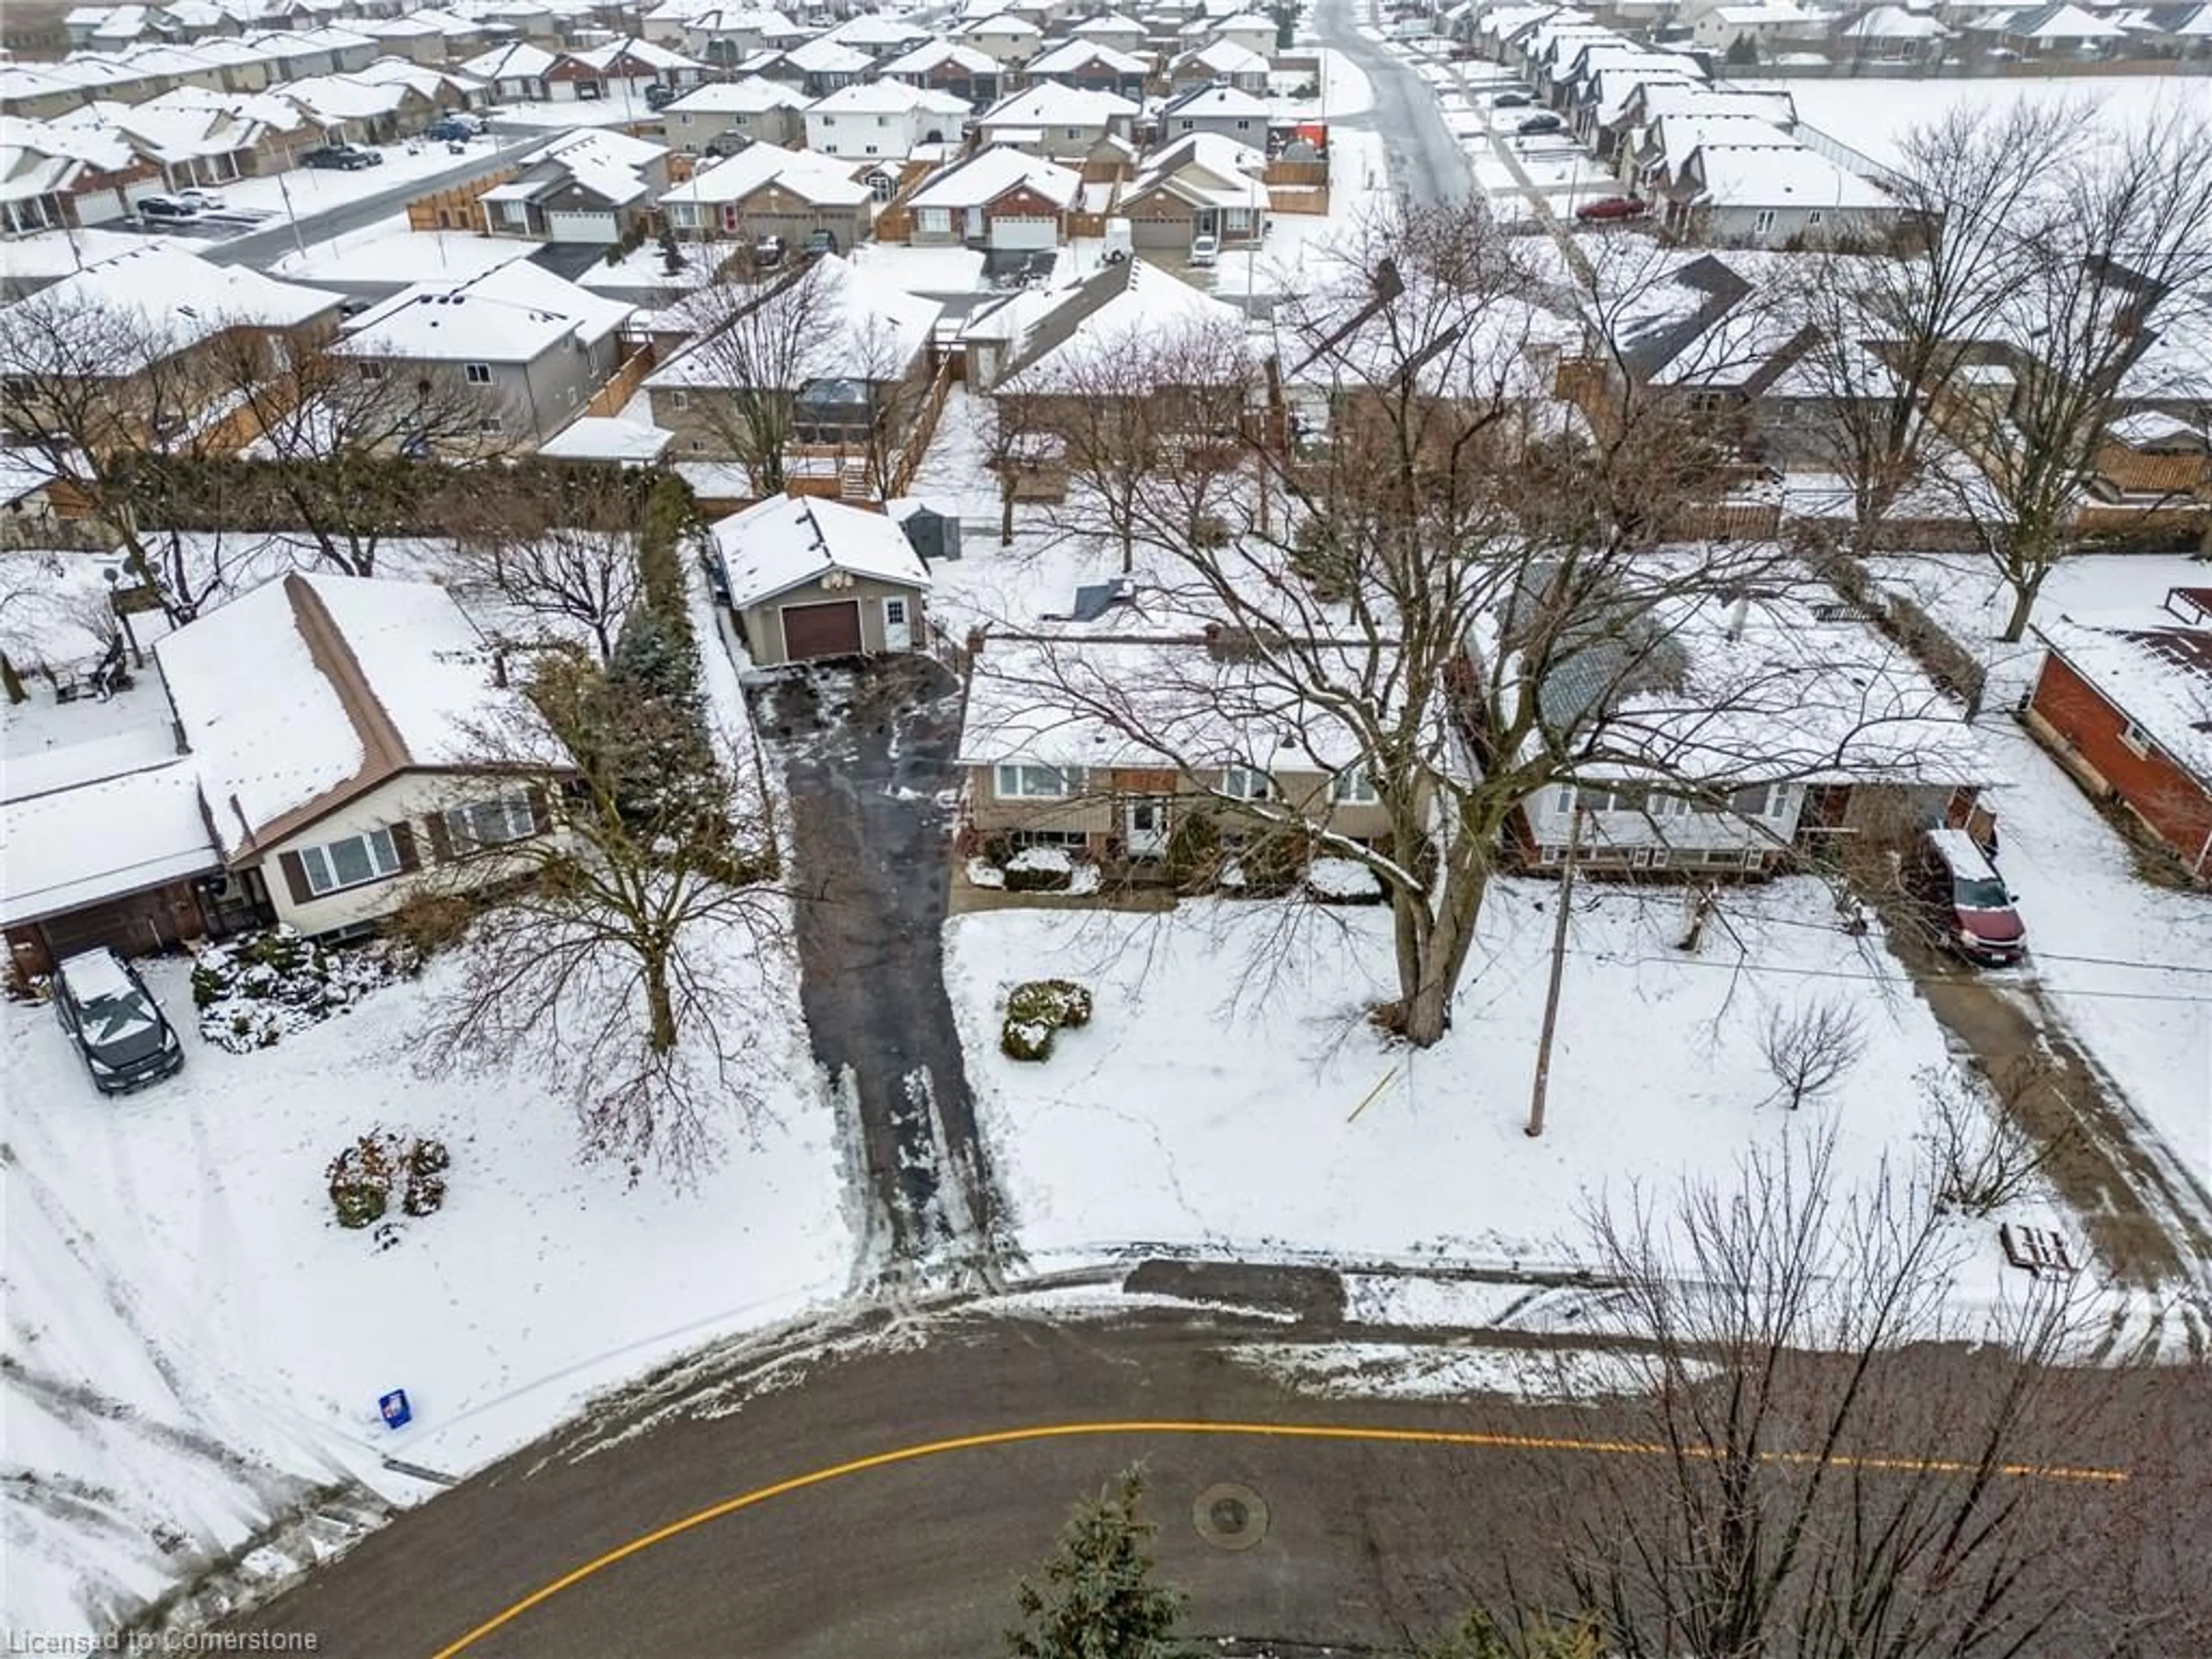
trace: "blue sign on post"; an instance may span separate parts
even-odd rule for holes
[[[387,1428],[397,1430],[405,1426],[411,1419],[411,1410],[405,1391],[401,1389],[380,1395],[379,1402],[380,1413]]]

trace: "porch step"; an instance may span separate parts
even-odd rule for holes
[[[850,501],[863,501],[868,500],[871,493],[867,464],[865,459],[847,459],[842,463],[839,476],[839,491],[841,499]]]

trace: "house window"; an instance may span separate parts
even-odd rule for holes
[[[678,411],[688,410],[690,405],[689,391],[679,389],[672,392],[672,408]]]
[[[390,830],[380,828],[360,836],[301,849],[298,855],[310,893],[317,896],[379,880],[398,872],[401,862]]]
[[[926,234],[949,234],[951,228],[951,210],[945,208],[924,208],[918,211],[918,228]]]
[[[1000,763],[995,769],[995,793],[1001,799],[1065,799],[1080,792],[1081,771],[1029,763]]]
[[[493,379],[490,367],[485,363],[470,363],[465,366],[465,377],[467,383],[476,385],[489,385]]]
[[[2125,723],[2118,735],[2118,739],[2122,745],[2139,758],[2148,758],[2155,745],[2148,733],[2132,721]]]
[[[821,117],[823,124],[825,127],[834,125],[836,118],[833,115],[825,114]]]
[[[1779,816],[1783,810],[1786,795],[1785,787],[1758,785],[1737,789],[1729,796],[1729,808],[1734,813],[1745,817]]]
[[[1807,217],[1808,227],[1817,227],[1824,222],[1824,210],[1815,209],[1808,211]]]
[[[359,366],[360,375],[362,379],[369,380],[380,380],[386,377],[387,366],[382,362],[363,362]]]
[[[876,144],[871,143],[863,146],[863,154],[870,155],[880,155],[880,148]]]
[[[872,196],[878,203],[888,203],[896,195],[897,180],[890,175],[878,172],[871,175],[868,181]]]
[[[1273,781],[1267,772],[1255,769],[1232,766],[1224,769],[1222,775],[1221,793],[1231,799],[1248,801],[1264,801],[1272,798]]]
[[[1346,804],[1373,804],[1377,799],[1376,791],[1364,766],[1355,765],[1335,774],[1331,783],[1331,799],[1335,802]]]
[[[1760,210],[1754,217],[1753,234],[1762,237],[1771,233],[1774,226],[1777,216],[1775,210]]]
[[[879,129],[886,128],[889,125],[888,117],[879,114],[875,118],[875,125]]]
[[[449,845],[457,852],[464,853],[522,840],[534,834],[538,828],[535,812],[527,794],[514,794],[473,803],[445,811],[443,818]]]
[[[1073,141],[1081,139],[1083,136],[1083,128],[1071,126],[1064,129],[1064,136],[1067,140]]]

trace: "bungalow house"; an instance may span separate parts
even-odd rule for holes
[[[924,600],[932,580],[927,565],[896,520],[884,513],[809,496],[772,495],[713,525],[709,532],[735,616],[754,665],[769,667],[819,659],[911,651],[923,637]]]
[[[708,240],[780,236],[794,246],[803,246],[817,232],[828,235],[837,250],[850,250],[871,234],[877,201],[870,185],[856,176],[854,165],[807,150],[789,150],[759,143],[734,156],[699,170],[691,179],[665,192],[660,204],[673,233],[680,237]]]
[[[600,297],[525,258],[460,280],[421,283],[350,320],[334,350],[356,362],[364,378],[422,376],[434,371],[473,390],[483,402],[478,432],[493,440],[543,441],[575,418],[620,364],[623,353],[620,331],[633,311],[628,303]]]
[[[1598,154],[1615,157],[1615,173],[1628,185],[1642,183],[1644,168],[1656,159],[1663,162],[1669,150],[1667,143],[1656,143],[1657,125],[1671,117],[1678,125],[1728,117],[1753,119],[1786,137],[1797,123],[1794,99],[1786,92],[1751,92],[1717,89],[1703,82],[1646,78],[1627,90],[1617,111],[1609,115],[1601,110],[1593,138]],[[1693,144],[1674,144],[1673,152],[1678,162]],[[1736,130],[1756,134],[1756,129],[1743,127]]]
[[[490,647],[444,588],[433,583],[294,573],[255,589],[161,640],[155,652],[225,872],[272,918],[309,935],[357,933],[392,913],[410,894],[410,874],[477,858],[471,883],[515,872],[493,849],[555,830],[553,788],[566,767],[552,760],[526,770],[485,764],[471,726],[491,722],[535,722],[526,699],[506,687]]]
[[[2212,586],[2172,588],[2158,611],[2069,614],[2035,626],[2047,652],[2026,708],[2026,723],[2081,782],[2100,797],[2120,803],[2199,879],[2212,880]]]
[[[995,100],[1002,89],[999,62],[977,48],[956,41],[929,41],[884,63],[880,72],[883,78],[927,89],[959,100],[971,108]]]
[[[1939,63],[1955,33],[1932,13],[1893,3],[1873,5],[1836,28],[1830,55],[1843,61],[1863,64]]]
[[[922,146],[956,143],[969,112],[966,104],[950,94],[887,80],[851,84],[827,94],[802,112],[808,148],[823,155],[855,161],[865,159],[904,161]]]
[[[165,189],[161,167],[111,131],[11,118],[0,137],[0,229],[13,234],[44,229],[74,230],[124,218],[132,211],[135,201]]]
[[[1120,13],[1108,12],[1087,18],[1066,31],[1071,39],[1110,46],[1125,53],[1140,53],[1146,50],[1151,35],[1144,24]]]
[[[1804,236],[1825,238],[1872,234],[1897,214],[1895,201],[1873,182],[1807,148],[1795,146],[1701,144],[1689,155],[1676,179],[1663,193],[1667,200],[1665,223],[1671,231],[1719,245],[1775,246]]]
[[[1011,13],[1001,13],[963,23],[954,32],[960,42],[990,56],[1004,71],[1021,69],[1042,51],[1043,33],[1036,24]]]
[[[1018,400],[1024,410],[1019,423],[1025,431],[1048,432],[1069,412],[1071,400],[1091,406],[1098,401],[1100,379],[1144,346],[1177,337],[1225,346],[1243,341],[1248,323],[1240,309],[1201,292],[1139,257],[1105,266],[1079,283],[1004,309],[1019,325],[1003,338],[987,333],[995,307],[979,311],[966,332],[970,386]],[[1149,399],[1176,390],[1167,386],[1141,386],[1133,382],[1115,388],[1118,395]],[[1193,361],[1205,361],[1205,354],[1194,350]]]
[[[666,150],[663,146],[617,131],[588,128],[561,136],[520,160],[515,177],[485,191],[480,198],[490,234],[522,236],[554,242],[616,245],[630,231],[642,232],[651,220],[653,195],[665,185]]]
[[[933,30],[912,18],[888,12],[862,12],[845,19],[826,32],[824,38],[861,51],[879,63],[893,59],[930,40]]]
[[[1717,56],[1752,54],[1757,62],[1802,47],[1813,50],[1824,41],[1832,17],[1827,12],[1806,10],[1781,0],[1773,3],[1717,5],[1698,15],[1692,25],[1692,38],[1697,46]]]
[[[804,125],[801,114],[808,100],[793,87],[753,75],[736,81],[714,81],[698,87],[667,106],[662,112],[663,127],[673,149],[694,155],[710,149],[735,149],[746,143],[787,146],[803,138]]]
[[[1023,152],[994,145],[933,176],[908,199],[914,220],[910,240],[915,246],[961,244],[1000,249],[1039,249],[1057,246],[1066,239],[1066,216],[1080,198],[1084,183],[1079,172]]]
[[[645,37],[658,45],[678,49],[692,58],[717,70],[732,70],[757,54],[804,37],[783,33],[796,28],[781,14],[750,8],[711,5],[684,16],[669,17],[666,5],[645,15]]]
[[[1264,151],[1268,137],[1271,111],[1266,99],[1227,85],[1194,87],[1170,99],[1159,112],[1158,128],[1161,142],[1170,143],[1199,134],[1210,135]]]
[[[2114,21],[2065,0],[2005,15],[1997,29],[1997,45],[2022,58],[2088,58],[2111,55],[2126,38],[2126,31]]]
[[[1188,250],[1196,236],[1213,235],[1224,245],[1257,242],[1264,231],[1271,197],[1262,178],[1267,161],[1260,149],[1206,131],[1174,141],[1146,158],[1141,172],[1122,189],[1114,210],[1130,222],[1133,245],[1146,249]]]
[[[1097,864],[1155,868],[1172,862],[1181,832],[1202,819],[1225,855],[1275,838],[1276,823],[1316,823],[1347,840],[1374,845],[1389,835],[1389,817],[1363,769],[1356,737],[1321,707],[1300,707],[1279,686],[1256,676],[1220,629],[1169,609],[1155,617],[1159,599],[1139,576],[1079,588],[1067,618],[1039,622],[1032,633],[989,633],[974,659],[955,760],[964,774],[959,833],[965,848],[1062,846]]]
[[[488,86],[495,101],[546,102],[552,97],[548,76],[556,62],[555,53],[526,41],[496,46],[457,65],[457,73]]]
[[[670,351],[644,382],[654,424],[675,434],[677,459],[720,462],[739,459],[738,446],[760,399],[789,400],[787,467],[795,471],[817,464],[863,493],[905,438],[930,380],[932,338],[942,308],[835,254],[744,289],[710,289],[672,308],[673,317],[691,324],[690,342]],[[861,477],[846,479],[847,464],[860,465]]]
[[[1231,42],[1218,40],[1177,56],[1170,65],[1169,78],[1171,89],[1178,94],[1200,86],[1221,85],[1263,96],[1267,90],[1272,65],[1267,57]]]
[[[1006,98],[975,120],[980,143],[1006,145],[1057,160],[1080,161],[1109,137],[1128,140],[1140,110],[1137,104],[1115,94],[1073,88],[1057,82],[1044,82]]]
[[[1760,113],[1741,110],[1712,112],[1700,106],[1656,112],[1646,125],[1635,131],[1622,156],[1623,178],[1641,193],[1654,198],[1677,183],[1689,158],[1700,145],[1765,146],[1787,150],[1804,148],[1791,133],[1776,127]]]
[[[1064,41],[1040,53],[1027,64],[1024,73],[1031,82],[1051,80],[1072,87],[1113,93],[1133,100],[1142,100],[1152,66],[1149,59],[1098,42],[1079,39]]]
[[[1540,791],[1522,802],[1509,835],[1514,851],[1528,866],[1556,866],[1574,842],[1577,865],[1595,871],[1771,872],[1789,863],[1793,848],[1842,845],[1923,823],[1963,823],[1983,788],[1998,781],[1972,725],[1906,653],[1815,586],[1782,584],[1729,601],[1717,596],[1660,600],[1614,625],[1591,620],[1585,639],[1553,637],[1538,623],[1543,651],[1555,664],[1535,688],[1547,725],[1575,734],[1578,782]],[[1514,635],[1510,601],[1468,653],[1478,674],[1486,650]]]

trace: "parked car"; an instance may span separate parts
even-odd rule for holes
[[[225,199],[219,192],[198,187],[189,187],[177,192],[174,199],[193,206],[204,212],[222,210],[226,205]]]
[[[752,141],[742,135],[728,131],[712,139],[702,149],[702,154],[704,157],[719,159],[734,156],[749,148]]]
[[[755,265],[763,269],[775,267],[781,264],[786,254],[787,246],[784,239],[779,235],[769,235],[760,238],[753,246],[752,258]]]
[[[1559,133],[1565,130],[1565,121],[1555,112],[1546,111],[1533,114],[1521,120],[1515,128],[1516,135],[1523,137]]]
[[[645,101],[648,109],[656,112],[665,108],[679,96],[679,89],[664,82],[656,82],[648,85],[645,92]]]
[[[1905,872],[1908,890],[1928,908],[1947,947],[1970,963],[1987,966],[2011,966],[2020,962],[2026,951],[2027,929],[2015,908],[2016,899],[1974,840],[1962,829],[1938,829],[1923,831]]]
[[[424,137],[432,141],[450,143],[465,142],[480,135],[481,128],[473,121],[459,116],[448,115],[434,123],[425,130]]]
[[[1534,100],[1531,94],[1518,90],[1505,90],[1494,94],[1490,100],[1492,109],[1527,108],[1533,105]]]
[[[299,166],[325,170],[361,170],[382,164],[384,158],[380,152],[345,144],[320,146],[302,153],[298,159]]]
[[[1217,264],[1219,252],[1219,241],[1218,236],[1211,234],[1201,234],[1195,237],[1191,246],[1188,257],[1190,264],[1194,267],[1212,267]]]
[[[809,256],[833,255],[839,252],[837,240],[834,232],[825,229],[818,228],[808,233],[805,250]]]
[[[198,205],[181,198],[156,195],[141,198],[136,204],[137,214],[142,220],[151,222],[180,222],[198,219],[202,210]]]
[[[102,948],[64,958],[52,980],[52,997],[57,1017],[83,1058],[95,1088],[105,1096],[128,1092],[176,1073],[183,1063],[183,1050],[175,1032],[139,975],[111,950]]]
[[[1650,214],[1649,204],[1632,197],[1617,196],[1601,198],[1583,204],[1575,210],[1575,217],[1583,221],[1612,221],[1638,218]]]

